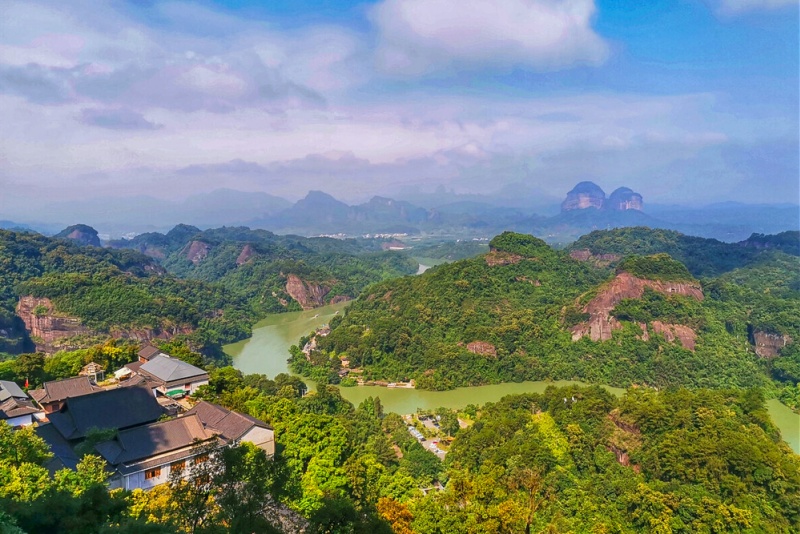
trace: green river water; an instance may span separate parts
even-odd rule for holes
[[[255,325],[250,339],[223,347],[225,352],[233,357],[235,367],[246,373],[260,373],[272,377],[280,373],[288,373],[288,348],[301,337],[328,323],[336,314],[342,313],[347,303],[341,303],[311,310],[272,315]],[[502,384],[461,388],[440,392],[401,388],[391,388],[371,386],[340,388],[343,397],[356,405],[369,396],[379,396],[385,410],[402,414],[412,413],[419,409],[434,409],[439,407],[462,408],[469,404],[479,405],[497,400],[508,394],[542,392],[549,385],[581,384],[568,381],[540,381]],[[793,450],[800,454],[800,416],[774,398],[767,402],[770,415]],[[603,386],[616,395],[622,394],[625,389]],[[312,389],[316,385],[305,380]]]

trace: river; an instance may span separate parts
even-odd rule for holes
[[[346,302],[311,310],[272,315],[253,326],[253,336],[249,339],[223,347],[225,352],[233,357],[235,367],[246,373],[260,373],[272,377],[280,373],[289,373],[287,360],[289,347],[297,342],[299,338],[326,324],[344,309]],[[461,388],[440,392],[412,389],[369,386],[340,388],[343,397],[356,405],[369,396],[379,396],[386,411],[402,414],[441,407],[462,408],[469,404],[479,405],[497,400],[508,394],[542,392],[549,385],[581,384],[569,381],[540,381],[502,384]],[[766,402],[771,417],[782,433],[783,437],[795,452],[800,453],[800,414],[795,413],[777,400],[773,399]],[[625,389],[603,386],[616,395],[621,395]],[[315,384],[303,379],[313,388]]]

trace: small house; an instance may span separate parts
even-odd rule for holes
[[[153,389],[164,395],[175,397],[193,394],[200,386],[208,384],[209,377],[206,371],[176,358],[163,354],[157,354],[150,360],[138,367],[137,373],[148,381]]]

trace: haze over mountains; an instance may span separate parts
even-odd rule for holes
[[[320,235],[407,234],[462,238],[488,237],[507,229],[534,234],[550,242],[569,242],[592,230],[631,226],[644,226],[677,230],[688,234],[738,242],[753,233],[775,233],[799,228],[800,207],[792,204],[774,205],[753,205],[725,202],[704,206],[668,206],[647,204],[646,196],[623,185],[608,195],[594,182],[580,182],[560,200],[521,187],[516,199],[506,188],[493,195],[458,195],[440,188],[434,195],[407,191],[412,201],[378,196],[361,203],[348,204],[323,191],[311,191],[295,203],[263,192],[247,192],[225,189],[191,196],[181,201],[170,201],[146,196],[98,199],[50,204],[40,214],[37,220],[0,220],[2,228],[28,228],[52,235],[70,224],[81,223],[95,227],[105,240],[151,231],[167,231],[180,222],[204,228],[223,226],[247,226],[285,234]]]

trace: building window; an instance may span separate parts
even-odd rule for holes
[[[173,462],[171,465],[171,472],[178,471],[183,471],[186,467],[186,461],[184,460],[178,460],[180,461]]]
[[[158,467],[153,469],[147,470],[145,472],[145,480],[148,480],[154,478],[159,477],[161,473],[161,469],[162,468]]]
[[[209,456],[206,452],[205,454],[201,454],[195,457],[194,460],[194,464],[199,464],[204,462],[208,460]]]

